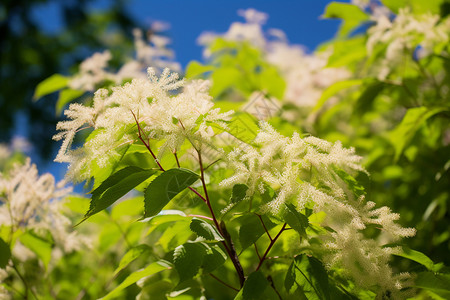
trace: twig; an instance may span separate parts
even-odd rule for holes
[[[274,244],[279,237],[285,229],[285,227],[288,225],[285,223],[279,232],[275,237],[276,238],[271,239],[271,241],[268,247],[263,255],[263,257],[261,258],[259,263],[256,269],[257,272],[260,268],[266,257],[272,248]]]
[[[239,289],[235,288],[232,286],[226,283],[219,278],[214,275],[211,273],[209,273],[210,276],[219,282],[227,287],[232,289],[238,292],[239,292]]]
[[[261,215],[257,214],[256,214],[260,220],[264,229],[270,240],[270,241],[274,241],[273,240],[270,234],[265,225],[265,224],[262,219]]]

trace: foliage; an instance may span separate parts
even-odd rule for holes
[[[164,66],[176,67],[164,42],[146,44],[139,31],[135,31],[136,58],[113,73],[106,66],[112,55],[106,51],[88,58],[74,76],[54,75],[36,87],[36,98],[60,90],[58,109],[65,107],[66,120],[58,123],[54,139],[63,141],[55,161],[69,163],[66,179],[92,187],[90,199],[71,195],[48,174],[40,175],[28,159],[16,165],[5,164],[0,180],[0,281],[0,296],[47,298],[234,299],[444,299],[450,296],[448,215],[450,154],[448,89],[450,22],[444,1],[386,1],[330,2],[323,17],[343,19],[337,38],[318,48],[314,54],[305,54],[298,46],[290,45],[281,31],[263,32],[262,26],[268,16],[250,9],[243,12],[246,23],[234,23],[225,34],[202,36],[206,61],[190,63],[184,80]],[[92,98],[81,102],[78,95],[96,90]],[[158,53],[149,59],[144,59],[143,53]],[[80,222],[72,231],[72,222]]]

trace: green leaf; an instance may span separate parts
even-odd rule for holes
[[[123,282],[101,299],[104,300],[111,299],[119,295],[122,290],[138,281],[143,278],[154,274],[170,268],[170,265],[165,262],[159,261],[161,262],[155,262],[151,264],[144,269],[134,272],[127,277]]]
[[[210,90],[211,97],[217,97],[230,88],[235,84],[239,82],[245,81],[241,73],[238,69],[230,67],[224,67],[214,71],[211,77],[213,84]]]
[[[364,187],[361,185],[361,181],[356,180],[355,178],[346,172],[341,169],[337,168],[334,168],[334,170],[339,177],[345,182],[355,198],[359,198],[361,196],[366,194]]]
[[[338,18],[343,20],[339,32],[339,36],[345,36],[349,34],[353,29],[364,21],[369,20],[369,16],[365,13],[358,7],[352,4],[343,3],[339,2],[331,2],[326,8],[323,17],[326,18]]]
[[[393,12],[397,14],[401,8],[410,7],[414,14],[422,14],[430,12],[433,14],[439,14],[441,5],[446,2],[443,0],[435,0],[431,1],[427,0],[381,0],[381,2]]]
[[[186,69],[185,77],[191,79],[189,78],[199,77],[199,75],[203,74],[210,71],[214,70],[214,67],[209,65],[203,65],[197,61],[191,61],[188,65]]]
[[[133,261],[138,258],[142,255],[151,252],[151,248],[147,245],[146,244],[142,244],[137,246],[130,249],[122,258],[119,264],[119,265],[114,272],[114,276],[126,267]]]
[[[408,109],[402,121],[394,130],[390,132],[389,138],[395,149],[395,161],[397,161],[405,148],[410,142],[412,140],[416,133],[426,121],[426,120],[439,113],[448,110],[444,107],[438,107],[430,108],[422,106]]]
[[[361,85],[364,81],[361,79],[352,79],[350,80],[346,80],[337,82],[331,85],[326,89],[324,90],[315,107],[314,106],[314,110],[317,110],[321,108],[329,98],[336,95],[339,92],[347,89],[351,87]]]
[[[29,231],[28,231],[19,237],[22,244],[36,254],[38,258],[42,260],[46,269],[51,259],[52,244],[46,240],[40,237]]]
[[[417,278],[415,280],[415,285],[419,288],[421,288],[430,292],[435,295],[437,295],[443,299],[450,299],[450,274],[437,273],[431,272],[423,272],[418,274]]]
[[[83,219],[79,224],[91,216],[107,208],[138,185],[143,182],[154,174],[155,170],[146,170],[133,166],[129,166],[120,170],[109,177],[97,188],[91,192],[92,196],[89,210]]]
[[[265,289],[269,286],[269,283],[262,273],[257,271],[250,274],[246,280],[243,287],[234,299],[237,300],[255,300],[266,299],[264,296]]]
[[[406,258],[416,262],[426,267],[428,270],[433,271],[438,271],[436,270],[435,269],[435,265],[431,259],[427,256],[419,251],[413,250],[407,247],[403,247],[403,252],[399,253],[394,253],[394,255]]]
[[[84,91],[78,90],[69,89],[65,89],[60,92],[59,97],[56,104],[56,113],[59,115],[62,111],[65,106],[71,101],[76,99],[84,94]]]
[[[209,273],[213,271],[219,267],[225,262],[227,258],[227,254],[217,245],[212,245],[207,251],[203,259],[203,262],[202,267],[204,271],[204,272]]]
[[[255,139],[257,134],[259,130],[258,121],[254,116],[246,112],[236,112],[229,123],[227,132],[239,140],[249,143]]]
[[[265,230],[258,216],[254,214],[250,214],[242,216],[238,219],[242,224],[239,230],[239,239],[242,249],[243,250],[255,243],[265,232]],[[269,230],[277,225],[272,223],[267,216],[261,216],[267,230]]]
[[[57,91],[61,89],[66,87],[68,85],[69,79],[68,77],[65,77],[59,74],[55,74],[50,77],[39,83],[36,88],[35,92],[32,99],[36,100],[40,99],[42,97]]]
[[[6,267],[11,256],[11,253],[9,245],[1,238],[0,239],[0,268],[3,269]]]
[[[168,170],[161,174],[150,183],[145,192],[145,208],[144,217],[150,217],[159,213],[170,201],[173,198],[182,191],[199,179],[199,175],[187,169],[179,168]]]
[[[199,236],[202,237],[208,241],[223,241],[224,239],[220,234],[216,228],[214,226],[203,220],[198,218],[193,218],[190,224],[190,229]]]
[[[230,200],[231,203],[237,203],[241,201],[245,198],[247,190],[248,190],[248,186],[244,184],[235,184],[232,189],[232,194]]]
[[[298,290],[302,292],[307,299],[314,300],[331,299],[330,294],[330,288],[328,280],[328,276],[324,267],[320,261],[313,257],[302,254],[303,255],[296,256],[289,268],[286,275],[285,282],[285,289],[291,294]]]
[[[283,98],[286,86],[286,84],[283,78],[275,67],[266,67],[260,75],[259,77],[261,89],[267,91],[269,95],[281,100]]]
[[[371,83],[366,87],[364,87],[364,89],[362,93],[357,100],[353,113],[354,117],[359,118],[361,117],[361,115],[371,110],[373,106],[373,102],[386,86],[386,84],[382,82],[376,81],[372,83]]]
[[[174,261],[174,265],[179,275],[179,281],[180,283],[193,277],[197,274],[199,270],[202,265],[204,256],[205,256],[207,248],[201,245],[201,243],[186,243],[175,248],[173,255]]]
[[[307,238],[306,229],[309,225],[308,219],[307,217],[296,210],[295,206],[289,203],[289,204],[284,205],[286,206],[284,212],[284,218],[287,224],[296,231],[303,237]]]

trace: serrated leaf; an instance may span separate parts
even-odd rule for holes
[[[182,191],[199,179],[199,175],[187,169],[179,168],[168,170],[161,174],[150,183],[145,192],[145,209],[144,216],[145,218],[153,216],[159,213],[170,201],[173,198]]]
[[[203,259],[203,262],[202,267],[204,271],[204,272],[209,273],[213,271],[219,267],[223,264],[224,264],[227,258],[227,254],[217,245],[212,245],[207,251]]]
[[[119,265],[114,272],[114,276],[129,265],[131,262],[138,258],[143,254],[151,252],[151,248],[147,245],[146,244],[142,244],[132,248],[124,255],[119,263]]]
[[[262,273],[257,271],[250,274],[246,280],[243,287],[239,292],[234,299],[237,300],[258,300],[263,299],[265,289],[269,286],[269,283]]]
[[[8,244],[1,238],[0,239],[0,268],[3,269],[6,267],[11,256],[11,252]]]
[[[232,189],[232,194],[230,200],[231,203],[237,203],[241,201],[245,198],[247,190],[248,190],[248,186],[244,184],[235,184]]]
[[[178,273],[180,283],[193,277],[197,274],[199,270],[202,265],[204,256],[205,256],[207,248],[206,248],[199,243],[186,243],[175,248],[173,255],[174,259],[174,266]]]
[[[19,237],[22,244],[37,255],[38,258],[43,262],[45,267],[47,267],[51,259],[52,244],[46,240],[28,231]]]
[[[259,130],[258,124],[258,120],[252,115],[248,113],[244,112],[239,112],[234,114],[228,125],[227,132],[239,140],[249,143],[255,139],[257,134]]]
[[[39,83],[36,88],[36,89],[32,99],[37,100],[42,97],[57,91],[61,89],[66,87],[68,85],[69,79],[68,77],[65,77],[59,74],[55,74]]]
[[[60,92],[56,105],[56,113],[59,115],[62,111],[65,106],[70,102],[78,98],[84,94],[84,91],[78,90],[69,89],[65,89]]]
[[[394,130],[390,132],[389,138],[395,149],[395,160],[397,161],[405,148],[410,142],[421,127],[429,118],[441,112],[448,110],[448,109],[444,107],[440,107],[430,108],[422,106],[423,107],[416,107],[408,109],[402,121]]]
[[[240,217],[239,219],[242,224],[239,230],[239,239],[242,249],[243,250],[255,243],[265,232],[265,230],[258,216],[254,214],[250,214]],[[267,230],[269,230],[277,225],[272,222],[265,216],[261,216]]]
[[[109,177],[97,188],[91,192],[92,196],[89,210],[79,224],[91,216],[107,208],[138,185],[146,180],[154,174],[155,170],[146,170],[133,166],[129,166],[120,170]]]
[[[289,203],[285,205],[286,207],[284,211],[284,218],[287,224],[296,231],[303,237],[307,237],[306,230],[306,229],[309,225],[308,218],[304,215],[297,211],[294,205],[293,205]]]
[[[204,238],[205,240],[210,241],[223,241],[224,239],[215,227],[207,222],[201,219],[197,218],[193,218],[190,224],[190,229],[199,236]]]
[[[154,274],[170,268],[170,265],[165,262],[154,262],[148,266],[144,269],[131,273],[125,280],[114,289],[101,299],[104,300],[111,299],[117,296],[122,290],[138,281],[143,278]]]
[[[330,299],[330,289],[327,272],[320,261],[313,257],[303,254],[294,258],[294,259],[287,272],[285,280],[285,288],[290,294],[299,289],[305,295],[307,299],[314,300]]]

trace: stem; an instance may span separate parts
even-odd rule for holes
[[[152,156],[160,169],[160,170],[164,172],[165,170],[161,165],[159,162],[159,161],[151,149],[148,143],[145,142],[142,136],[143,131],[134,113],[130,110],[134,118],[138,128],[138,136],[141,141],[149,151]]]
[[[255,251],[259,259],[261,260],[261,257],[258,250],[256,243],[254,243],[254,245]]]
[[[180,165],[179,160],[177,154],[177,153],[174,149],[173,153],[176,160],[176,162],[179,169],[180,167]]]
[[[122,228],[117,221],[112,218],[110,214],[108,214],[109,218],[116,226],[119,230],[126,244],[128,249],[132,248],[132,246],[128,239],[126,234],[123,230]]]
[[[279,292],[275,286],[273,279],[270,275],[267,278],[270,283],[271,286],[277,295],[280,300],[282,300],[282,298]]]
[[[219,282],[227,287],[232,289],[238,292],[239,292],[239,289],[235,288],[221,280],[221,279],[217,277],[211,273],[209,273],[210,276]]]
[[[29,290],[36,300],[38,299],[37,295],[35,293],[32,289],[28,284],[25,279],[21,274],[17,268],[12,258],[11,257],[12,267],[16,272],[18,276],[23,283],[25,287],[25,292],[26,300],[28,297],[28,290]]]
[[[266,258],[266,257],[272,248],[276,241],[285,229],[285,227],[288,225],[285,223],[279,232],[275,237],[276,238],[271,239],[271,241],[268,247],[263,255],[263,257],[261,258],[259,263],[256,269],[257,272],[260,268],[262,264]]]
[[[213,221],[213,219],[209,217],[206,216],[193,214],[189,214],[188,217],[196,217],[208,220]]]
[[[221,235],[225,236],[218,222],[214,212],[212,208],[207,190],[206,185],[204,174],[204,169],[200,150],[195,147],[191,141],[190,141],[196,151],[198,155],[201,174],[201,180],[205,196],[203,196],[193,188],[189,186],[189,189],[202,199],[207,205],[212,217],[212,220]],[[238,274],[240,283],[240,287],[242,288],[245,280],[244,272],[232,243],[231,238],[229,238],[228,240],[229,246],[225,241],[221,241],[227,253],[232,261],[235,268]],[[151,149],[149,143],[146,143],[142,135],[143,131],[137,119],[135,114],[130,110],[134,118],[138,128],[138,137],[148,150],[154,159],[161,171],[165,173],[165,170],[159,162],[157,158]],[[185,128],[180,120],[178,121],[184,130]]]
[[[260,220],[262,224],[262,226],[263,226],[266,233],[271,241],[273,240],[270,234],[265,225],[265,224],[262,219],[261,215],[257,214],[256,214]]]
[[[245,279],[243,269],[240,263],[232,242],[231,238],[228,233],[223,230],[222,229],[218,222],[212,207],[211,204],[206,186],[204,174],[204,170],[202,160],[201,151],[197,150],[200,168],[201,176],[200,178],[201,180],[205,196],[206,203],[211,214],[214,223],[219,232],[227,241],[229,245],[223,240],[222,243],[234,266],[239,277],[240,285],[242,289]]]

